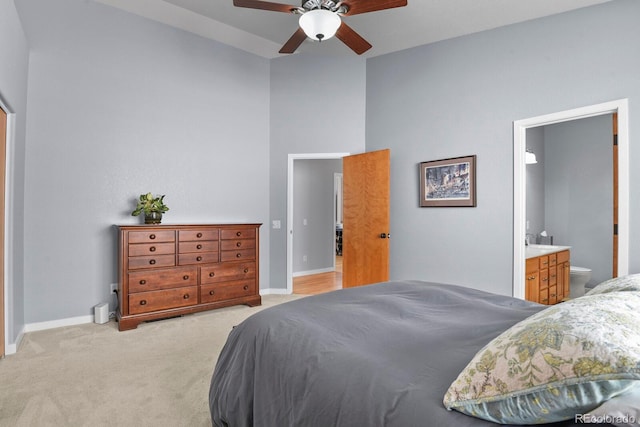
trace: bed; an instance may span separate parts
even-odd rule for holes
[[[212,422],[214,426],[442,426],[495,426],[493,422],[444,407],[443,398],[453,387],[452,383],[484,346],[520,322],[542,312],[546,306],[463,287],[415,281],[396,281],[337,291],[303,298],[266,309],[250,317],[232,330],[216,364],[210,387],[209,399]],[[637,377],[631,374],[623,378],[627,390]],[[577,425],[573,419],[553,424],[559,426]]]

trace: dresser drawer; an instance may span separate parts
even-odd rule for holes
[[[179,253],[202,252],[218,252],[218,241],[189,241],[185,242],[181,241],[179,243]]]
[[[236,281],[226,282],[219,284],[202,285],[200,288],[200,297],[201,303],[213,302],[237,298],[249,296],[255,294],[255,280]]]
[[[256,235],[256,230],[253,228],[250,229],[246,228],[240,228],[236,229],[221,229],[221,239],[225,240],[242,239],[255,239]]]
[[[150,255],[172,254],[175,253],[175,243],[141,243],[139,244],[130,244],[128,248],[128,252],[130,257]]]
[[[147,231],[130,231],[128,234],[128,243],[142,243],[165,242],[175,242],[175,230],[149,230]]]
[[[547,270],[543,270],[539,272],[539,276],[540,280],[539,289],[543,289],[548,288],[549,284],[549,271]]]
[[[150,256],[128,257],[129,269],[134,269],[153,268],[175,266],[175,255],[153,255],[155,256]]]
[[[221,240],[221,250],[227,250],[248,249],[252,249],[256,247],[256,243],[255,239],[236,239],[232,240]]]
[[[240,250],[228,251],[221,251],[221,262],[238,261],[247,260],[251,260],[255,259],[255,255],[256,253],[255,249],[238,249]]]
[[[218,263],[218,252],[204,252],[200,253],[193,253],[179,254],[178,257],[179,261],[179,265],[207,264],[214,263]]]
[[[180,268],[164,269],[137,271],[128,273],[129,293],[144,292],[155,290],[197,285],[197,267],[184,267]]]
[[[138,314],[167,309],[190,306],[198,304],[198,286],[188,287],[137,293],[129,294],[129,314]]]
[[[201,230],[179,230],[179,242],[188,241],[201,241],[212,240],[217,241],[219,237],[219,229],[203,229]]]
[[[222,265],[201,267],[201,284],[207,284],[237,280],[243,280],[256,277],[256,265],[254,261],[250,263],[235,263],[231,265]]]

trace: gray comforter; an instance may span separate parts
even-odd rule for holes
[[[545,306],[462,287],[414,281],[402,281],[342,290],[305,298],[266,309],[254,315],[233,329],[217,363],[211,384],[209,399],[213,426],[269,426],[274,427],[297,426],[399,426],[489,426],[494,424],[444,409],[443,396],[451,383],[479,349],[500,333],[519,321],[541,310]]]

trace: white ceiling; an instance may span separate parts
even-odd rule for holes
[[[362,56],[372,57],[442,40],[607,2],[612,0],[408,0],[408,6],[347,17],[342,19],[374,46]],[[116,7],[232,46],[268,58],[281,56],[278,52],[281,47],[298,28],[298,16],[277,12],[233,7],[233,0],[95,0],[101,3]],[[356,55],[338,39],[334,38],[320,43],[306,40],[296,52],[312,52],[345,55]],[[301,1],[273,1],[298,6]]]

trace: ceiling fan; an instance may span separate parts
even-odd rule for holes
[[[335,36],[360,56],[373,46],[363,38],[344,22],[340,17],[405,6],[407,5],[407,0],[346,0],[342,1],[322,0],[303,0],[301,7],[284,4],[257,0],[233,0],[234,6],[296,14],[301,15],[298,23],[300,27],[284,45],[279,52],[285,54],[291,54],[302,44],[307,37],[317,41],[323,41]]]

